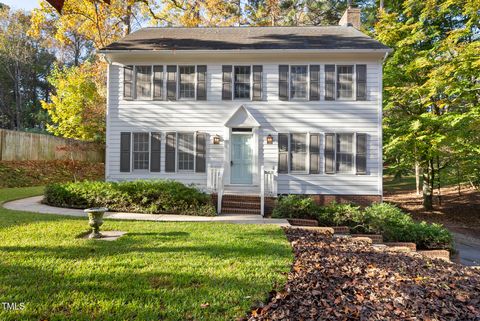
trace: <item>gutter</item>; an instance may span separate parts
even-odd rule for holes
[[[233,49],[229,50],[223,49],[215,49],[207,50],[203,49],[195,50],[181,50],[169,49],[165,50],[151,49],[122,49],[118,50],[110,49],[102,49],[96,52],[100,54],[121,53],[139,53],[172,55],[180,53],[185,54],[194,54],[205,53],[209,54],[214,53],[219,53],[223,54],[230,53],[238,54],[246,53],[244,54],[253,53],[263,53],[267,54],[276,53],[383,53],[387,54],[393,51],[390,47],[385,49]]]

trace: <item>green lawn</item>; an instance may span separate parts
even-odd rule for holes
[[[255,302],[264,301],[273,288],[283,286],[293,258],[290,247],[281,229],[274,226],[237,225],[231,224],[135,222],[106,220],[104,229],[128,231],[127,235],[115,242],[97,241],[75,238],[87,229],[86,219],[46,215],[12,211],[0,208],[0,302],[25,303],[25,309],[20,311],[6,311],[0,304],[0,320],[61,320],[65,319],[82,320],[231,320],[244,315]],[[12,199],[41,193],[41,188],[0,189],[0,202]]]

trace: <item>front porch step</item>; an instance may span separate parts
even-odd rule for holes
[[[222,207],[229,208],[248,209],[253,209],[260,210],[260,201],[258,202],[235,201],[229,200],[223,200],[223,204]]]
[[[222,207],[222,214],[244,214],[259,215],[261,214],[260,209],[252,209],[234,208]]]
[[[261,200],[259,195],[247,195],[229,194],[225,194],[221,197],[223,202],[228,202],[232,201],[237,202],[242,202],[257,203],[260,205]]]

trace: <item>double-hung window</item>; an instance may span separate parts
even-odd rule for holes
[[[136,77],[135,75],[136,85],[136,99],[151,99],[152,73],[152,66],[135,66],[135,71]]]
[[[297,65],[295,66],[290,66],[290,99],[308,99],[308,66],[304,65]]]
[[[337,99],[353,99],[353,90],[354,86],[353,75],[353,69],[354,69],[353,65],[338,65],[337,68]]]
[[[307,135],[306,133],[291,133],[290,144],[291,155],[290,170],[293,172],[306,172],[307,148],[306,139]]]
[[[178,171],[194,171],[194,133],[178,133]]]
[[[234,66],[234,99],[250,99],[251,75],[251,66]]]
[[[354,149],[353,151],[354,134],[348,133],[342,133],[336,135],[337,139],[336,144],[336,171],[339,173],[349,173],[353,172],[354,164]]]
[[[195,66],[179,66],[179,99],[195,99]]]
[[[133,164],[133,170],[149,170],[149,133],[133,133],[133,148],[132,152]]]

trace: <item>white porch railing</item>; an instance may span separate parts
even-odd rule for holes
[[[217,214],[221,214],[222,201],[224,189],[223,172],[223,168],[212,167],[208,164],[207,181],[207,189],[211,192],[217,194]]]
[[[261,198],[261,215],[264,216],[265,212],[265,197],[277,197],[277,177],[278,175],[277,168],[274,166],[272,170],[265,170],[263,165],[261,167],[261,179],[260,186],[261,190],[260,194]]]

